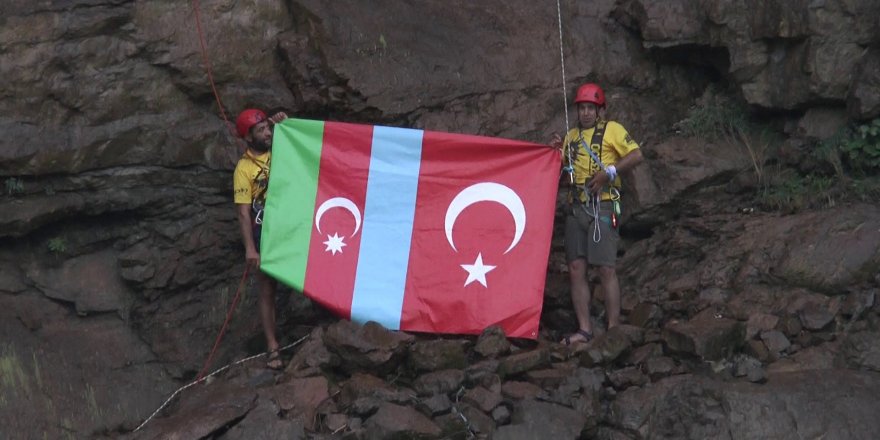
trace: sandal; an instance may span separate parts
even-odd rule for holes
[[[266,367],[273,370],[281,370],[283,367],[283,362],[281,358],[278,350],[277,349],[268,352],[268,359],[266,363]]]
[[[589,343],[593,338],[593,334],[585,330],[579,328],[576,332],[570,335],[563,338],[563,345],[570,346],[574,343]],[[584,340],[576,339],[571,339],[578,335],[582,337]]]

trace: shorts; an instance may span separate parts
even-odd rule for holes
[[[613,208],[612,202],[603,200],[600,204],[599,215],[599,232],[595,231],[594,226],[595,220],[592,214],[592,206],[580,204],[572,204],[572,212],[566,218],[564,244],[565,242],[566,261],[570,263],[579,258],[585,258],[589,265],[600,266],[615,266],[619,241],[620,239],[618,230],[611,225]],[[597,244],[594,238],[599,239]]]

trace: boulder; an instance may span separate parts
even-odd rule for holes
[[[412,401],[414,396],[404,390],[400,390],[390,384],[379,378],[368,374],[360,373],[355,373],[342,385],[339,400],[344,405],[355,401],[362,398],[375,398],[384,401],[393,402],[399,404],[406,404]]]
[[[502,426],[495,432],[494,439],[507,440],[556,440],[566,438],[578,438],[586,423],[586,417],[572,409],[559,405],[531,400],[524,400],[515,408],[510,425]]]
[[[232,426],[221,438],[225,440],[247,440],[261,438],[281,438],[293,440],[306,440],[305,427],[302,420],[296,419],[292,420],[279,418],[279,409],[275,404],[261,398],[254,409],[249,412],[242,420]]]
[[[280,409],[286,413],[288,418],[300,420],[305,428],[309,430],[315,430],[315,415],[317,406],[329,398],[328,383],[324,377],[320,376],[292,380],[260,391],[260,395],[272,400]]]
[[[559,368],[551,368],[549,369],[533,370],[526,373],[525,375],[529,382],[533,383],[545,389],[554,388],[558,386],[566,379],[571,376],[572,372],[568,370]]]
[[[438,415],[449,413],[453,405],[447,394],[436,394],[427,398],[419,399],[415,408],[427,416],[432,418]]]
[[[502,394],[506,397],[513,400],[533,399],[545,393],[545,391],[539,386],[529,382],[513,381],[507,381],[502,384]]]
[[[436,437],[441,433],[441,429],[428,418],[414,409],[386,402],[382,404],[376,413],[363,423],[366,430],[366,438],[371,439],[400,438],[429,438]]]
[[[657,357],[653,357],[648,359],[644,366],[645,373],[653,380],[673,374],[675,371],[676,366],[675,362],[672,358],[664,356]]]
[[[827,343],[819,346],[802,349],[790,356],[778,360],[767,366],[767,374],[797,372],[811,370],[830,370],[835,368],[836,361],[835,360],[838,356],[839,348],[833,343]]]
[[[880,51],[876,48],[870,48],[858,67],[853,80],[853,85],[847,98],[847,108],[850,114],[854,117],[861,120],[869,120],[880,116],[880,72]]]
[[[324,343],[331,352],[346,360],[341,366],[350,370],[363,369],[380,373],[392,369],[403,358],[415,337],[401,332],[391,332],[375,322],[369,322],[362,326],[346,320],[340,320],[334,324],[328,327],[324,336]]]
[[[448,369],[459,369],[464,368],[467,364],[463,345],[463,341],[442,339],[427,341],[417,341],[410,346],[408,361],[411,367],[415,370],[421,372],[427,372]]]
[[[605,364],[613,362],[625,353],[632,349],[632,347],[643,343],[644,339],[644,329],[630,325],[620,325],[610,329],[603,335],[596,337],[588,346],[587,350],[581,354],[580,358],[582,363],[588,367],[601,364]]]
[[[725,318],[716,318],[712,312],[698,314],[694,319],[683,323],[674,324],[666,327],[663,333],[664,340],[670,350],[696,355],[708,360],[719,360],[735,352],[743,344],[745,337],[745,326],[740,322]]]
[[[322,368],[335,365],[339,363],[339,359],[329,352],[323,341],[324,329],[319,327],[311,332],[308,338],[297,351],[289,362],[285,370],[293,375],[302,377],[319,374]]]
[[[751,339],[765,331],[775,329],[779,321],[779,317],[771,314],[761,313],[750,315],[746,324],[746,339]]]
[[[841,305],[841,313],[852,320],[858,319],[866,310],[870,310],[874,305],[877,295],[877,289],[870,290],[849,293]]]
[[[172,417],[153,420],[146,428],[138,433],[138,439],[158,439],[178,440],[209,437],[214,433],[218,433],[225,430],[227,426],[242,418],[257,406],[257,392],[238,386],[221,385],[199,393],[191,394],[184,399]]]
[[[484,330],[478,338],[475,346],[474,351],[484,357],[489,358],[494,358],[506,354],[510,348],[510,344],[501,328],[497,326],[491,326]]]
[[[663,355],[663,349],[661,344],[657,343],[649,343],[634,349],[626,359],[626,364],[631,365],[641,365],[651,358]]]
[[[635,326],[645,328],[656,326],[663,315],[662,310],[657,305],[650,303],[639,303],[628,316],[628,322]]]
[[[871,402],[880,386],[880,377],[876,373],[856,372],[848,370],[823,370],[768,375],[766,383],[758,385],[747,382],[721,382],[687,375],[670,377],[643,388],[631,388],[621,393],[613,403],[608,422],[615,429],[636,433],[644,437],[649,435],[667,438],[808,438],[818,437],[832,439],[871,438],[880,425]]]
[[[626,389],[632,386],[642,386],[649,382],[649,378],[643,374],[639,368],[633,367],[626,367],[626,368],[615,370],[608,374],[608,379],[616,389]]]
[[[834,314],[829,311],[828,308],[823,305],[814,303],[809,303],[802,308],[798,313],[799,319],[804,329],[815,331],[821,330],[823,329],[834,320]]]
[[[421,396],[428,396],[438,394],[446,394],[458,390],[461,386],[465,379],[465,373],[460,370],[444,370],[420,375],[413,384],[415,391]]]
[[[761,333],[761,339],[769,351],[777,356],[791,347],[791,343],[782,332],[774,330],[766,331]]]
[[[458,411],[458,415],[464,419],[469,430],[481,436],[488,437],[492,435],[497,426],[493,418],[488,415],[477,408],[465,403],[460,403],[455,406]]]
[[[503,378],[514,376],[524,373],[531,370],[543,367],[549,364],[549,352],[544,348],[538,348],[533,350],[525,351],[502,358],[498,366],[498,373]]]
[[[836,210],[829,210],[802,214],[790,219],[796,233],[786,236],[787,247],[785,253],[777,264],[773,264],[771,271],[782,277],[793,285],[812,285],[824,290],[833,290],[857,283],[869,274],[877,273],[880,269],[877,262],[880,261],[880,234],[875,233],[880,227],[880,207],[869,205],[855,205],[846,209],[846,216],[841,216]]]
[[[483,387],[476,387],[466,391],[462,399],[462,401],[469,404],[485,413],[490,413],[501,403],[502,398],[500,389],[496,391],[489,390]]]
[[[73,303],[78,313],[83,314],[98,312],[117,311],[121,313],[134,301],[134,295],[118,274],[117,252],[106,250],[97,253],[79,256],[64,261],[59,269],[33,266],[28,270],[28,276],[44,294],[50,298]]]
[[[880,372],[880,332],[874,331],[866,331],[847,335],[843,342],[842,353],[847,363],[854,368],[878,372]]]
[[[744,355],[736,355],[733,360],[733,370],[732,372],[735,377],[747,377],[748,380],[752,382],[762,382],[766,379],[767,374],[760,361],[750,356]]]

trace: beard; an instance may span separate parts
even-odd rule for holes
[[[248,144],[251,149],[260,153],[265,153],[271,149],[271,142],[263,141],[255,139],[248,143]]]
[[[585,121],[584,119],[579,118],[578,120],[579,124],[582,129],[588,129],[592,128],[596,125],[598,121],[598,117],[594,118],[590,118],[590,119]]]

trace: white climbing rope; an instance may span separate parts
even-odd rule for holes
[[[557,12],[559,39],[562,87],[563,105],[564,103],[563,111],[565,119],[566,130],[565,133],[567,135],[570,129],[570,124],[568,114],[568,110],[566,84],[564,54],[564,46],[562,24],[562,20],[560,0],[557,0]],[[574,157],[570,147],[567,148],[568,152],[567,158],[568,160],[568,166],[563,168],[562,172],[568,172],[570,184],[573,186],[575,182],[574,171]],[[566,146],[563,145],[563,155],[566,150]]]
[[[265,352],[242,359],[222,367],[205,376],[182,387],[177,390],[158,408],[143,422],[136,428],[135,428],[133,432],[137,432],[150,421],[176,397],[181,392],[199,383],[203,382],[225,370],[233,366],[264,356],[268,356],[270,352]],[[284,351],[297,345],[306,339],[309,335],[306,335],[296,341],[281,348],[277,351]]]
[[[562,21],[560,0],[557,0],[558,29],[559,33],[559,44],[561,65],[562,87],[562,92],[564,103],[564,109],[566,128],[566,134],[570,129],[570,125],[568,115],[567,93],[566,88],[565,67],[564,58]]]

